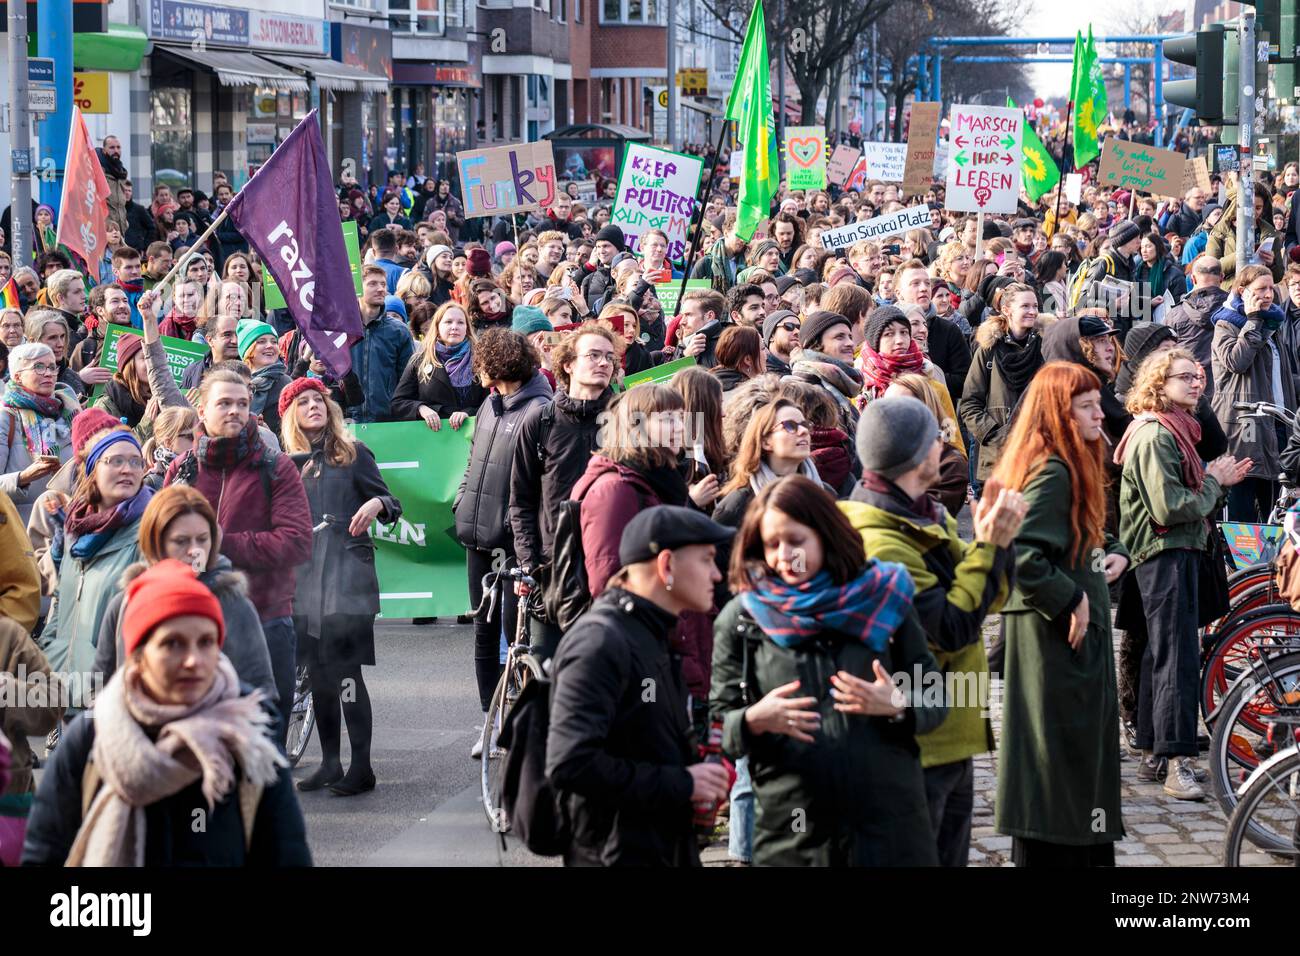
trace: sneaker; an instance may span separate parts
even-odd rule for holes
[[[1193,776],[1197,783],[1202,784],[1207,783],[1209,778],[1208,770],[1200,766],[1196,758],[1188,757],[1186,759],[1192,770]]]
[[[1175,757],[1170,762],[1168,774],[1163,789],[1166,794],[1180,800],[1199,801],[1204,799],[1206,795],[1204,790],[1195,778],[1194,768],[1189,759],[1185,757]]]
[[[1142,756],[1142,752],[1137,743],[1137,735],[1136,726],[1132,721],[1122,720],[1122,737],[1125,747],[1129,753],[1134,756]]]
[[[1162,757],[1156,757],[1150,753],[1143,753],[1141,762],[1136,773],[1138,780],[1142,782],[1158,782],[1165,779],[1167,774],[1167,760]]]
[[[47,734],[44,756],[46,759],[50,758],[60,739],[60,726],[59,724]]]
[[[482,756],[483,746],[482,736],[480,735],[475,741],[471,749],[470,755],[472,759],[480,760]]]

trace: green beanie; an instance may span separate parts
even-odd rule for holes
[[[534,306],[517,306],[512,313],[512,329],[527,336],[540,331],[550,332],[554,330],[552,323],[547,319],[541,309]]]
[[[267,334],[276,335],[275,329],[267,323],[249,319],[238,321],[237,328],[237,345],[239,358],[243,360],[255,341],[260,337]]]

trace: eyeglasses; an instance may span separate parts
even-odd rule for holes
[[[144,462],[142,458],[138,456],[116,456],[102,459],[102,461],[108,468],[116,470],[125,468],[134,471],[142,470],[144,466]]]
[[[615,353],[602,351],[589,351],[578,356],[592,364],[597,364],[607,362],[611,364],[615,361]]]
[[[793,421],[795,420],[786,420],[777,423],[776,427],[781,429],[790,434],[796,434],[801,431],[810,432],[812,427],[810,423],[805,420]]]
[[[48,374],[53,375],[58,373],[58,366],[44,363],[35,363],[29,367],[39,375],[43,375]]]
[[[1171,374],[1166,377],[1169,379],[1177,379],[1183,382],[1187,386],[1191,386],[1195,384],[1203,384],[1205,381],[1205,376],[1203,372],[1198,372],[1194,373],[1187,373]]]

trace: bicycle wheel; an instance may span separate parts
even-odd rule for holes
[[[510,697],[509,686],[512,677],[511,654],[508,654],[506,666],[494,692],[484,722],[481,739],[482,745],[480,774],[482,802],[488,821],[494,832],[508,832],[508,824],[501,803],[500,777],[503,771],[504,762],[496,741],[507,710],[506,702]]]
[[[1213,794],[1226,815],[1231,815],[1237,805],[1239,784],[1274,750],[1266,740],[1268,722],[1300,721],[1300,652],[1255,661],[1250,669],[1237,679],[1224,697],[1212,727],[1211,743],[1207,757],[1209,780]],[[1262,841],[1268,837],[1261,832],[1258,836]]]
[[[1230,867],[1257,865],[1262,861],[1243,858],[1247,842],[1260,846],[1273,856],[1269,863],[1277,862],[1278,857],[1293,864],[1300,858],[1300,802],[1297,798],[1300,793],[1300,750],[1293,748],[1277,754],[1260,766],[1241,790],[1239,801],[1231,817],[1225,837],[1223,864]]]
[[[286,739],[286,753],[291,767],[296,766],[304,753],[314,727],[314,705],[306,666],[298,666],[296,672],[294,702],[289,716],[288,731]]]
[[[1300,649],[1300,614],[1285,604],[1269,604],[1244,611],[1213,637],[1213,644],[1203,656],[1200,685],[1200,704],[1203,716],[1208,724],[1213,722],[1222,696],[1237,677],[1247,669],[1260,644],[1280,644],[1282,649]]]

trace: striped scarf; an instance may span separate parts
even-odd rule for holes
[[[829,630],[856,637],[877,653],[882,653],[912,604],[915,585],[903,565],[870,560],[859,577],[841,586],[833,584],[828,571],[823,570],[807,582],[791,586],[770,575],[756,582],[753,590],[741,593],[742,605],[769,638],[783,648],[796,648],[809,638]]]

